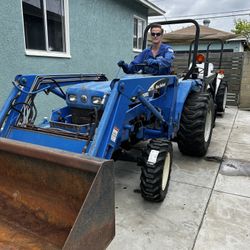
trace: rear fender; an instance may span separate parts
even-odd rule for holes
[[[199,92],[201,89],[202,84],[201,81],[197,80],[186,80],[179,82],[177,96],[176,105],[175,116],[175,121],[178,125],[178,127],[179,129],[179,125],[182,112],[185,102],[190,92],[194,91],[195,92]]]

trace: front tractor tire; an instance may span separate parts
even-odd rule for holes
[[[205,93],[191,93],[186,100],[182,113],[180,122],[180,126],[177,137],[177,141],[179,149],[183,154],[187,155],[200,157],[205,155],[208,149],[211,139],[214,122],[214,105],[211,94]]]
[[[226,106],[227,97],[228,87],[227,83],[224,81],[222,81],[218,89],[218,91],[216,97],[216,103],[217,107],[216,109],[216,113],[224,114]]]
[[[152,139],[148,144],[142,155],[141,162],[140,161],[141,169],[141,185],[140,183],[142,197],[146,200],[154,202],[159,202],[163,201],[166,195],[168,188],[171,170],[172,164],[173,152],[172,143],[165,139]]]

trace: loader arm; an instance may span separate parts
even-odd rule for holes
[[[161,130],[155,131],[144,128],[138,136],[140,140],[150,138],[149,133],[155,137],[165,136],[170,139],[173,134],[175,125],[174,115],[175,109],[175,104],[174,99],[177,97],[173,94],[177,92],[177,78],[174,76],[150,76],[145,77],[141,76],[133,76],[133,78],[125,78],[115,82],[101,120],[99,126],[89,150],[86,154],[93,156],[109,159],[114,151],[120,145],[122,141],[127,140],[126,135],[133,131],[133,127],[130,122],[133,119],[142,115],[148,116],[153,115],[161,122]],[[153,85],[156,89],[157,84],[161,84],[159,88],[162,92],[159,97],[147,97]],[[129,107],[133,104],[131,100],[138,100],[135,106]],[[172,96],[172,98],[168,98],[167,96]]]
[[[158,137],[163,136],[170,139],[173,135],[176,127],[175,114],[175,100],[177,93],[177,86],[178,82],[176,76],[152,76],[138,75],[130,76],[112,82],[102,81],[104,77],[99,75],[78,75],[73,77],[72,75],[65,76],[59,75],[51,76],[29,75],[27,76],[17,76],[15,80],[15,85],[11,94],[1,113],[1,120],[2,128],[0,136],[11,139],[48,147],[56,148],[81,154],[83,152],[91,156],[109,159],[112,157],[112,153],[118,148],[123,141],[128,140],[132,132],[139,140],[150,138],[150,136]],[[70,111],[79,104],[72,102],[72,107],[66,107],[54,112],[52,117],[57,117],[59,120],[50,122],[45,126],[34,126],[33,121],[29,122],[29,118],[22,118],[25,108],[29,108],[36,97],[41,92],[51,92],[66,100],[69,106],[71,94],[64,94],[61,89],[62,86],[79,84],[80,87],[72,90],[76,98],[80,98],[80,90],[86,89],[90,93],[102,93],[97,89],[103,89],[108,97],[106,102],[98,107],[94,107],[97,114],[103,107],[103,113],[96,129],[90,123],[86,125],[73,124],[69,117],[71,117]],[[152,116],[159,122],[161,128],[156,130],[147,127],[135,129],[132,121],[136,118],[140,119],[141,115],[148,121]],[[95,104],[81,102],[80,110],[84,110],[84,104],[87,108]],[[57,113],[60,113],[65,122],[60,122]],[[90,90],[89,87],[97,85],[96,90]],[[111,88],[107,88],[110,84]]]
[[[13,83],[14,86],[9,96],[4,104],[0,113],[0,127],[2,127],[0,134],[0,136],[6,137],[9,127],[16,125],[18,120],[20,117],[21,112],[25,105],[29,106],[32,99],[34,99],[37,94],[41,92],[45,92],[47,93],[51,92],[60,97],[64,99],[67,98],[62,91],[61,87],[92,81],[100,81],[107,80],[106,76],[102,74],[69,74],[65,75],[17,75]],[[3,126],[4,122],[6,124]]]

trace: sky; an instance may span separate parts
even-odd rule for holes
[[[250,0],[186,0],[149,0],[153,3],[162,9],[166,12],[165,16],[167,20],[179,19],[181,18],[176,18],[182,16],[182,18],[192,18],[197,20],[199,24],[203,24],[203,20],[209,17],[210,22],[209,27],[229,32],[234,28],[234,20],[239,18],[246,20],[250,22]],[[176,26],[165,26],[164,29],[168,32],[185,27],[183,24]],[[153,22],[161,20],[165,20],[164,16],[159,19],[158,17],[153,17],[148,21]],[[225,17],[215,18],[211,17],[226,16],[230,15],[238,15],[236,16]],[[195,18],[201,18],[202,20],[198,20]],[[248,14],[244,15],[240,16],[240,14]],[[200,15],[205,14],[207,15]]]

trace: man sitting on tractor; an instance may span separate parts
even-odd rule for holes
[[[160,24],[153,24],[150,29],[152,40],[152,46],[143,50],[129,65],[123,61],[119,61],[117,66],[121,67],[126,74],[132,74],[136,73],[141,70],[145,73],[149,74],[158,75],[166,75],[171,73],[171,67],[173,63],[174,56],[174,52],[171,46],[162,43],[163,34],[163,30]]]

